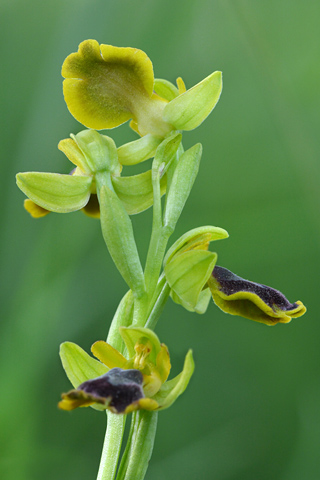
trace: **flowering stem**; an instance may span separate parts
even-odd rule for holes
[[[118,415],[108,412],[108,420],[107,429],[105,437],[97,480],[113,480],[115,476],[122,443],[122,442],[126,419],[126,415]]]
[[[161,289],[159,295],[157,295],[157,298],[145,324],[145,327],[154,330],[158,320],[168,299],[170,292],[171,288],[164,278],[159,281],[158,288],[160,283]]]
[[[141,410],[132,417],[132,425],[123,463],[121,465],[118,473],[117,480],[143,480],[145,476],[152,453],[156,431],[158,414],[155,412]]]

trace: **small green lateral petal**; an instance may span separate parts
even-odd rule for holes
[[[61,343],[60,350],[60,356],[63,367],[68,377],[74,388],[76,388],[85,381],[98,377],[106,373],[110,369],[89,355],[80,347],[74,343],[70,342]]]
[[[164,269],[165,276],[168,283],[172,289],[190,309],[195,309],[198,302],[201,291],[207,282],[211,274],[217,259],[217,255],[215,253],[202,250],[190,250],[174,257],[171,261],[167,263]]]
[[[207,250],[209,243],[212,241],[228,238],[229,235],[227,231],[221,228],[212,226],[203,226],[191,230],[187,232],[183,235],[171,246],[166,255],[164,261],[164,265],[169,262],[176,253],[182,253],[185,251],[193,249],[200,249]]]
[[[221,72],[215,72],[199,83],[174,99],[164,108],[164,120],[171,124],[178,130],[191,130],[199,126],[206,118],[208,116],[219,100],[222,88],[222,76]]]
[[[119,162],[123,165],[135,165],[139,163],[143,162],[154,156],[158,146],[161,142],[163,138],[155,136],[151,134],[148,134],[143,137],[137,140],[128,143],[121,146],[117,149]]]
[[[179,91],[177,87],[170,82],[164,79],[155,79],[153,88],[155,93],[169,102],[175,98],[179,95]]]
[[[136,354],[135,345],[139,343],[143,340],[143,343],[146,343],[146,340],[149,340],[152,346],[152,349],[150,353],[149,360],[156,365],[157,356],[161,350],[161,345],[159,340],[156,334],[151,330],[146,328],[140,327],[120,327],[120,333],[126,345],[128,352],[129,358],[133,358]]]
[[[66,213],[76,211],[84,207],[88,202],[90,195],[90,190],[92,178],[88,176],[70,175],[50,173],[32,172],[18,173],[16,177],[18,186],[22,191],[27,196],[36,204],[47,210],[59,213]]]
[[[159,404],[159,410],[161,410],[170,407],[176,400],[185,390],[194,371],[194,362],[192,352],[190,349],[186,356],[184,364],[183,371],[179,375],[163,384],[158,393],[151,398]]]
[[[58,145],[58,149],[63,152],[72,163],[78,167],[79,167],[82,172],[86,174],[91,174],[91,170],[88,165],[86,158],[81,150],[75,141],[71,138],[67,138],[60,141]]]
[[[109,344],[103,341],[97,341],[92,345],[91,350],[94,356],[97,358],[110,369],[117,367],[124,368],[128,360],[119,352]]]
[[[151,207],[153,203],[153,194],[151,170],[134,176],[122,177],[113,177],[112,180],[113,186],[116,193],[129,215],[137,214]],[[166,192],[166,175],[161,179],[160,186],[161,196]]]
[[[278,323],[289,323],[291,319],[303,315],[306,311],[305,306],[299,301],[291,304],[282,293],[270,287],[243,279],[225,268],[216,266],[207,282],[212,293],[213,299],[217,306],[227,313],[242,316],[249,319],[269,325],[274,325]]]

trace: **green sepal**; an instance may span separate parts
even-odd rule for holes
[[[218,71],[213,73],[196,85],[174,99],[165,107],[163,116],[164,120],[171,124],[178,130],[191,130],[197,127],[203,122],[213,109],[220,98],[222,87],[222,73]]]
[[[65,342],[61,344],[59,352],[63,367],[68,377],[74,388],[76,388],[85,381],[98,377],[106,373],[109,369],[109,368],[89,355],[80,347],[76,344],[71,342]]]
[[[164,261],[164,265],[171,260],[174,255],[178,253],[182,253],[189,250],[194,249],[198,249],[207,250],[210,242],[222,239],[228,238],[229,234],[226,230],[219,227],[209,226],[201,226],[203,227],[198,227],[187,232],[183,235],[171,246],[166,255]]]
[[[158,355],[161,349],[161,344],[156,334],[151,330],[146,328],[140,327],[119,327],[120,334],[124,341],[128,351],[129,358],[135,357],[136,353],[134,346],[142,340],[144,344],[148,340],[151,344],[152,348],[150,354],[148,358],[152,363],[156,364],[157,355]]]
[[[123,177],[113,177],[112,181],[115,192],[123,204],[128,214],[131,215],[139,213],[149,208],[153,203],[153,192],[151,170],[138,175]],[[166,175],[161,179],[160,188],[161,196],[166,192]]]
[[[170,189],[167,195],[167,200],[164,218],[164,225],[168,227],[173,231],[182,211],[190,193],[199,169],[202,152],[202,144],[196,144],[181,155],[179,162],[174,172],[171,183]]]
[[[175,98],[179,95],[179,91],[177,87],[175,85],[168,81],[164,79],[155,79],[154,82],[154,86],[153,88],[155,93],[169,102]]]
[[[202,290],[209,278],[215,265],[217,258],[217,254],[212,252],[201,250],[190,250],[174,257],[172,260],[165,265],[164,271],[166,279],[171,288],[189,309],[195,310]]]
[[[154,395],[152,399],[158,402],[159,406],[156,410],[161,410],[170,407],[176,400],[185,390],[194,371],[194,362],[192,352],[192,350],[189,350],[185,358],[184,365],[182,372],[174,378],[170,380],[163,384],[158,392]]]
[[[75,141],[85,157],[89,167],[92,172],[98,172],[107,171],[114,175],[120,175],[122,168],[118,160],[117,150],[114,142],[110,137],[100,134],[94,130],[85,130],[75,135],[71,135],[71,138]]]
[[[103,236],[112,258],[116,266],[124,279],[130,288],[137,296],[141,296],[145,291],[144,277],[135,240],[131,221],[122,203],[114,192],[110,190],[107,186],[103,186],[100,190],[100,217]]]
[[[35,172],[27,172],[25,173],[18,173],[16,177],[18,187],[36,204],[47,210],[59,213],[67,213],[79,210],[85,206],[89,200],[92,181],[92,177],[88,176]]]
[[[206,312],[212,297],[211,292],[209,288],[205,288],[200,292],[199,297],[197,303],[194,307],[195,308],[190,307],[186,302],[184,302],[172,289],[170,294],[173,301],[178,304],[184,307],[186,310],[200,314],[204,314]]]
[[[155,136],[151,134],[147,134],[141,138],[132,142],[127,143],[119,147],[117,150],[119,162],[123,165],[135,165],[149,159],[153,157],[158,146],[161,142],[163,138]]]

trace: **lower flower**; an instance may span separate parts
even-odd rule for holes
[[[63,365],[69,379],[75,388],[67,393],[63,394],[58,406],[64,410],[72,410],[78,407],[85,407],[90,406],[99,410],[108,410],[120,414],[126,414],[138,409],[157,410],[168,408],[183,392],[187,386],[194,370],[194,364],[191,350],[187,353],[182,372],[171,380],[167,381],[171,366],[168,349],[164,344],[160,344],[158,337],[150,329],[130,327],[121,327],[120,332],[129,353],[129,360],[107,343],[102,341],[96,342],[92,347],[92,352],[100,361],[96,360],[75,344],[68,342],[61,344],[60,354]]]

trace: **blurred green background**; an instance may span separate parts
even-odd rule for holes
[[[15,186],[14,173],[28,170],[68,172],[71,165],[56,147],[59,140],[84,128],[68,113],[62,95],[60,71],[63,60],[83,39],[94,38],[101,43],[138,47],[147,52],[154,64],[155,76],[173,81],[181,75],[189,88],[216,69],[224,72],[224,90],[217,108],[200,128],[184,135],[185,148],[201,141],[205,149],[198,179],[172,241],[193,227],[209,224],[227,228],[231,238],[213,245],[219,256],[218,263],[251,280],[268,284],[284,292],[291,301],[301,300],[308,306],[308,314],[292,323],[271,328],[244,319],[223,314],[212,304],[204,316],[189,313],[169,301],[156,332],[170,348],[174,375],[181,369],[187,348],[193,347],[197,370],[187,391],[172,408],[159,414],[159,424],[154,453],[147,476],[149,480],[197,479],[208,480],[283,480],[320,479],[319,343],[320,327],[316,312],[319,293],[319,123],[319,30],[320,2],[313,0],[195,0],[2,0],[0,5],[1,25],[1,159],[1,340],[0,477],[5,480],[95,479],[106,425],[105,415],[87,408],[67,414],[56,407],[61,392],[70,389],[57,354],[61,341],[72,340],[88,350],[95,340],[105,338],[112,315],[126,289],[103,244],[98,221],[86,217],[80,212],[34,220],[22,209],[23,196]],[[132,218],[142,258],[146,257],[151,211]],[[110,132],[118,145],[136,138],[126,125]]]

